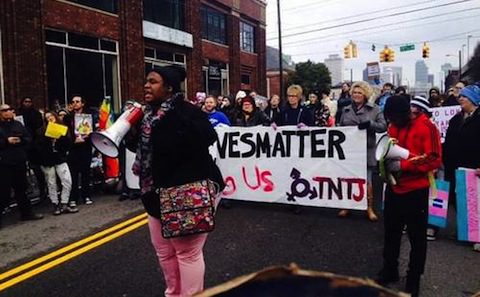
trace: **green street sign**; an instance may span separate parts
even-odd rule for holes
[[[415,49],[415,45],[413,44],[406,44],[408,45],[400,46],[400,52],[410,51]]]

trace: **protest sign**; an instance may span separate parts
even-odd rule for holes
[[[59,138],[66,135],[68,128],[67,126],[61,125],[53,122],[49,122],[46,129],[45,134],[45,136],[52,138],[58,139]]]
[[[430,188],[429,199],[429,212],[428,223],[442,228],[445,228],[447,224],[448,202],[449,192],[449,182],[441,180],[435,180],[435,188],[433,187]]]
[[[92,131],[93,133],[93,122],[92,115],[90,114],[75,114],[74,122],[75,124],[75,130],[74,132],[76,137],[79,136],[84,136],[89,135]]]
[[[432,108],[432,120],[433,118],[435,124],[439,130],[440,132],[441,140],[442,144],[444,142],[450,119],[461,110],[460,105],[455,105],[457,106],[452,106],[442,107]]]
[[[457,222],[457,232],[458,240],[463,241],[476,242],[480,242],[480,178],[476,176],[474,169],[462,168],[458,168],[456,172]]]
[[[366,132],[353,127],[323,128],[299,128],[292,126],[275,128],[267,127],[257,127],[245,128],[241,127],[217,128],[219,139],[214,146],[213,153],[225,179],[227,186],[222,197],[234,199],[263,202],[271,202],[314,206],[363,210],[367,208],[366,195],[367,156],[366,137]]]

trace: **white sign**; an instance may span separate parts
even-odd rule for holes
[[[459,112],[460,112],[461,108],[459,105],[455,105],[457,106],[450,106],[444,107],[432,108],[432,117],[434,121],[440,132],[441,140],[442,144],[445,140],[446,134],[448,127],[450,119]]]
[[[256,127],[247,128],[239,127],[216,128],[220,140],[214,146],[214,155],[225,179],[227,186],[222,196],[226,198],[253,201],[295,204],[312,206],[363,210],[367,208],[366,193],[367,159],[366,132],[353,127],[323,128],[299,128],[292,126],[274,129],[270,127]]]
[[[377,62],[369,62],[371,63],[367,63],[367,71],[368,79],[373,79],[376,77],[380,76],[380,70],[379,63]]]
[[[143,36],[149,38],[162,41],[179,45],[191,48],[193,47],[193,36],[186,32],[161,25],[147,21],[143,21]]]

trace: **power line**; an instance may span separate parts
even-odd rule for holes
[[[473,10],[480,10],[480,6],[476,8],[471,8],[449,12],[418,18],[414,20],[406,20],[394,23],[388,24],[388,26],[399,25],[399,24],[410,23],[424,20],[429,19],[436,18],[447,15],[450,16],[453,14],[465,12],[469,12]],[[324,40],[329,37],[335,37],[339,35],[338,33],[334,33],[329,35],[316,37],[302,40],[283,43],[283,45],[289,45],[293,44],[297,45],[307,43],[318,40]],[[356,30],[350,31],[346,34],[349,34],[359,32],[367,31],[375,29],[378,29],[378,25],[373,26]],[[395,29],[387,29],[381,31],[375,32],[371,32],[370,34],[374,33],[378,33],[386,31],[392,31]],[[453,21],[457,21],[455,18],[450,20],[445,20],[442,22]],[[463,19],[472,17],[468,16]],[[415,26],[420,26],[420,24]]]
[[[449,38],[449,37],[468,34],[469,33],[480,32],[480,30],[474,30],[476,31],[471,31],[459,33],[431,40],[426,40],[430,43],[436,43],[450,41],[461,40],[466,38],[464,37]],[[337,49],[336,51],[312,52],[305,53],[291,54],[291,56],[301,56],[317,54],[325,54],[336,53],[340,52]],[[380,43],[356,40],[356,42],[361,43],[372,45],[371,44],[383,45],[386,43]],[[424,39],[420,41],[407,42],[410,44],[424,44],[422,43],[426,41]],[[404,43],[401,43],[397,44],[388,44],[391,46],[400,46],[406,44]],[[358,47],[361,49],[369,50],[369,47]],[[476,38],[480,37],[480,35],[476,35],[471,37]]]
[[[426,1],[412,4],[399,6],[391,8],[387,8],[375,11],[369,12],[338,18],[310,24],[306,24],[302,26],[297,26],[284,29],[284,31],[289,31],[294,30],[300,28],[305,28],[305,26],[313,26],[322,24],[329,23],[341,20],[356,18],[361,16],[370,15],[386,11],[392,11],[396,9],[400,9],[402,8],[420,5],[428,3],[431,3],[431,0]]]
[[[373,21],[378,19],[376,18],[368,18],[370,19],[365,19],[351,22],[342,24],[329,26],[327,27],[310,30],[285,35],[281,36],[284,38],[293,37],[326,30],[342,27],[363,23]],[[448,3],[427,7],[423,8],[415,9],[409,11],[393,13],[388,15],[382,16],[382,18],[392,17],[417,12],[453,5],[474,1],[475,0],[461,0],[454,2]],[[267,41],[277,39],[277,37],[267,39]]]

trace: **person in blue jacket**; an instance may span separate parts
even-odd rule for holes
[[[223,112],[219,111],[216,110],[217,102],[217,101],[214,96],[210,95],[205,99],[204,107],[204,111],[208,114],[208,118],[214,128],[218,126],[231,126],[231,124],[228,118]]]

